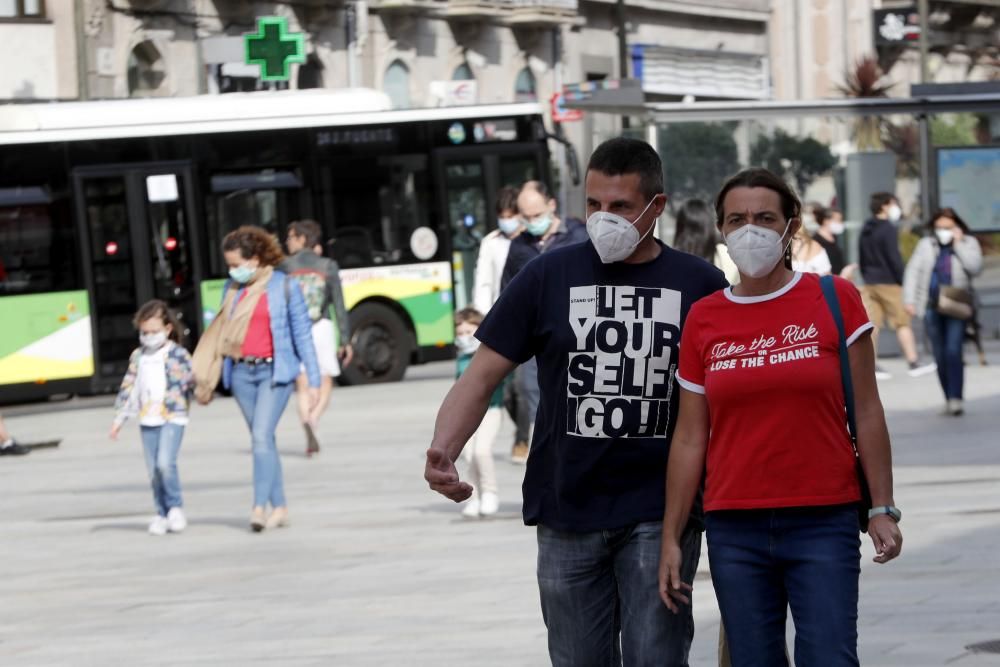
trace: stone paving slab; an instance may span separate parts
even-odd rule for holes
[[[255,536],[247,530],[250,490],[249,438],[231,398],[196,410],[183,445],[180,466],[190,527],[183,535],[152,538],[144,532],[152,508],[137,433],[127,429],[117,444],[105,438],[111,416],[107,398],[4,410],[11,428],[21,439],[65,438],[60,448],[0,459],[4,519],[0,523],[0,665],[401,665],[542,666],[548,662],[534,576],[535,533],[521,524],[519,487],[524,468],[506,462],[507,424],[496,452],[503,510],[495,520],[471,521],[460,517],[458,508],[429,492],[422,481],[423,452],[429,442],[436,408],[452,381],[450,363],[413,369],[404,383],[338,390],[320,433],[325,449],[317,459],[306,459],[294,411],[288,411],[278,430],[293,526]],[[861,610],[862,665],[1000,665],[1000,657],[967,653],[966,645],[1000,638],[1000,347],[991,343],[991,367],[968,367],[969,414],[957,420],[935,415],[941,401],[934,377],[907,379],[898,360],[885,363],[897,376],[880,386],[895,439],[897,502],[904,508],[905,552],[892,566],[875,566],[870,544],[865,544]],[[691,664],[714,665],[718,614],[704,555],[695,588],[696,639]]]

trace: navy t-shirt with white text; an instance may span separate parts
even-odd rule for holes
[[[681,328],[692,303],[728,285],[721,271],[699,258],[661,246],[658,258],[644,264],[602,263],[590,242],[548,252],[527,264],[503,292],[476,333],[481,342],[513,362],[522,363],[536,355],[541,399],[523,487],[525,524],[576,532],[613,529],[639,522],[661,520],[664,512],[665,473],[669,444],[677,411],[678,391],[674,376],[677,365]]]

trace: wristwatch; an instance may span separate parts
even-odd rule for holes
[[[868,518],[871,519],[878,515],[884,514],[888,515],[898,523],[901,519],[902,514],[900,509],[893,506],[877,506],[870,509],[868,513]]]

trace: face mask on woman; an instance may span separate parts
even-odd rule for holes
[[[951,244],[954,239],[954,231],[950,229],[935,229],[935,234],[939,243],[942,245],[947,245]]]
[[[767,228],[751,224],[745,224],[740,228],[724,237],[729,254],[742,275],[752,278],[760,278],[771,272],[781,259],[787,246],[782,240],[790,225],[790,220],[782,234]]]
[[[246,283],[251,279],[256,269],[245,264],[240,266],[231,268],[229,270],[229,274],[232,279],[233,280],[238,283]]]
[[[480,341],[470,334],[468,334],[455,336],[455,346],[460,355],[467,355],[474,354],[480,345]]]
[[[650,200],[641,213],[632,221],[613,213],[601,211],[594,212],[587,220],[587,232],[602,262],[607,264],[624,260],[632,254],[644,238],[648,235],[655,225],[651,225],[645,234],[640,235],[634,224],[645,214],[654,200]]]
[[[528,233],[533,236],[539,237],[545,234],[548,230],[552,222],[550,214],[545,214],[525,223],[525,228]]]
[[[843,222],[831,222],[828,227],[829,230],[833,235],[838,236],[844,233],[845,229],[845,226]]]
[[[519,219],[515,217],[511,218],[498,218],[498,227],[503,234],[509,236],[515,233],[519,228],[521,223]]]
[[[166,343],[168,336],[166,331],[159,331],[161,332],[140,333],[139,338],[141,345],[148,350],[155,350],[160,348]]]

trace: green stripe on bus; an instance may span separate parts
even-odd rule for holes
[[[86,291],[57,292],[4,297],[0,298],[0,320],[3,324],[3,334],[0,338],[0,358],[10,355],[60,330],[89,315],[89,297]]]
[[[450,343],[454,340],[454,332],[453,309],[450,293],[436,292],[432,293],[403,298],[398,301],[408,313],[413,321],[416,331],[417,344],[421,346],[431,346]]]

